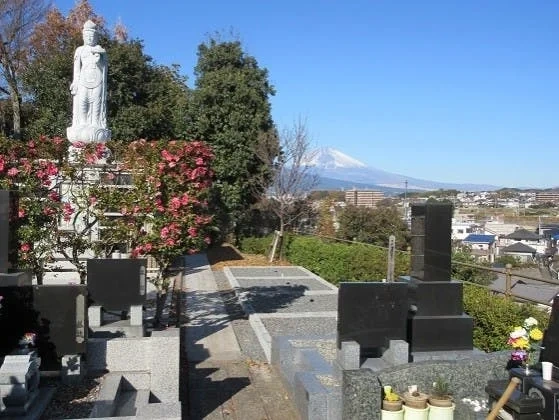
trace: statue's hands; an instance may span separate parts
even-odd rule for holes
[[[76,95],[77,93],[77,84],[73,82],[72,82],[70,86],[70,90],[72,95]]]

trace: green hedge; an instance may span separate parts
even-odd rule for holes
[[[510,333],[515,326],[521,326],[525,318],[532,317],[537,319],[542,329],[546,329],[549,318],[549,314],[545,311],[531,304],[521,304],[507,300],[501,295],[495,295],[487,289],[477,286],[464,284],[464,311],[474,319],[474,346],[487,352],[502,350],[509,348],[506,343]]]

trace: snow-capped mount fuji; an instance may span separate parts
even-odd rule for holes
[[[417,190],[455,189],[465,191],[493,190],[499,188],[493,185],[463,184],[445,183],[419,179],[399,174],[392,173],[371,167],[356,159],[347,155],[340,151],[329,147],[324,147],[310,152],[305,164],[313,167],[324,181],[325,179],[343,181],[343,185],[337,184],[335,188],[352,188],[354,183],[356,188],[363,188],[366,186],[369,188],[381,187],[400,190],[404,190],[406,181],[408,190]],[[321,182],[321,184],[327,184],[328,182]]]
[[[309,166],[314,166],[321,169],[352,168],[366,168],[367,165],[354,158],[351,157],[333,148],[324,147],[324,148],[317,149],[309,154],[309,157],[305,163]]]

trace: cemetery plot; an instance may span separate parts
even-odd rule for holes
[[[270,360],[273,337],[287,336],[292,337],[332,337],[329,346],[335,345],[334,335],[336,331],[338,299],[337,294],[337,288],[302,267],[226,267],[224,271],[231,285],[235,290],[264,351]]]

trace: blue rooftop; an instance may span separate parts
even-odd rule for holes
[[[464,242],[477,243],[483,243],[490,244],[494,242],[495,242],[495,236],[493,235],[473,234],[469,234],[463,241]]]

